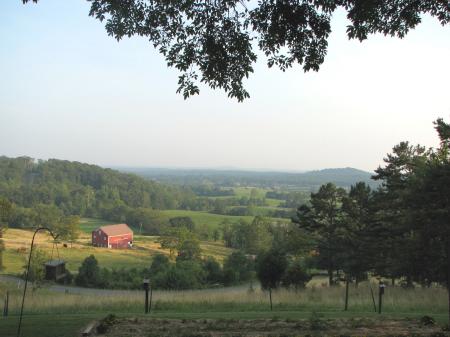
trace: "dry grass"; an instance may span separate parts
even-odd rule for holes
[[[168,250],[161,249],[160,245],[157,241],[158,237],[136,235],[133,249],[120,250],[92,247],[90,234],[84,232],[80,232],[80,236],[76,243],[66,248],[59,244],[59,254],[62,259],[66,260],[68,269],[72,272],[77,272],[79,267],[84,259],[93,253],[97,259],[101,267],[112,268],[144,268],[150,266],[153,256],[158,253],[169,254]],[[8,229],[5,234],[4,239],[6,247],[4,258],[4,262],[5,268],[2,272],[8,274],[18,274],[22,273],[27,257],[32,237],[32,231],[17,229]],[[221,261],[233,251],[223,246],[223,242],[202,242],[201,247],[205,256],[212,256]],[[48,256],[52,256],[53,244],[51,236],[44,231],[36,235],[35,246],[46,252]],[[57,256],[56,250],[53,250],[53,257]]]
[[[260,290],[249,291],[248,285],[240,287],[183,291],[153,291],[153,298],[154,307],[157,311],[178,312],[238,311],[266,311],[268,307],[268,293]],[[111,312],[141,312],[143,305],[143,291],[127,291],[86,295],[80,295],[68,293],[57,293],[44,289],[39,289],[27,296],[27,311],[34,313],[47,313],[56,312],[73,313],[106,311]],[[312,287],[296,292],[283,289],[273,292],[273,301],[275,310],[326,311],[342,311],[344,303],[344,287],[339,287]],[[446,290],[442,288],[437,288],[407,290],[397,287],[387,288],[383,308],[385,312],[441,314],[447,311]],[[369,288],[367,284],[363,284],[357,289],[351,288],[349,304],[350,311],[365,312],[373,312],[373,306]],[[11,311],[17,311],[20,298],[20,292],[15,285],[10,284],[11,296]],[[0,285],[0,299],[7,288]]]

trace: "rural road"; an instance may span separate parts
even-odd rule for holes
[[[120,295],[124,295],[138,292],[135,290],[118,290],[102,289],[86,288],[70,286],[58,285],[51,285],[44,288],[52,291],[64,293],[77,294],[97,295],[101,296]],[[24,280],[20,278],[14,276],[6,275],[0,275],[0,282],[16,283],[18,288],[22,288],[24,284]]]

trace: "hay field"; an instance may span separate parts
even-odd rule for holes
[[[161,249],[160,245],[157,241],[158,237],[135,235],[134,245],[132,249],[117,250],[104,248],[92,247],[90,243],[91,239],[90,233],[84,232],[80,232],[80,236],[76,243],[65,248],[60,243],[58,246],[59,256],[67,262],[67,268],[72,272],[77,272],[79,267],[84,259],[93,253],[97,259],[101,267],[112,268],[144,268],[150,266],[153,256],[158,253],[169,254],[168,250]],[[5,269],[1,272],[4,274],[19,274],[23,272],[23,267],[26,263],[33,233],[32,231],[19,229],[8,229],[4,235],[4,239],[6,250],[4,253],[4,261]],[[224,247],[223,242],[201,242],[201,247],[205,256],[212,256],[221,261],[234,250]],[[57,258],[57,251],[53,247],[53,242],[51,236],[45,232],[41,232],[36,235],[35,246],[45,251],[50,258],[53,252],[53,257]]]

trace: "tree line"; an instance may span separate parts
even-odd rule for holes
[[[258,215],[262,213],[254,207],[267,205],[264,199],[255,196],[236,198],[210,198],[203,195],[220,194],[228,197],[233,191],[210,186],[194,187],[166,185],[145,179],[132,174],[126,174],[92,165],[53,159],[47,161],[37,160],[27,157],[12,158],[0,157],[0,196],[10,202],[12,206],[4,220],[10,227],[30,228],[41,222],[36,214],[43,213],[56,215],[46,220],[51,223],[57,218],[61,218],[60,213],[65,216],[76,215],[82,217],[94,217],[116,222],[125,222],[133,226],[144,224],[146,233],[156,235],[160,234],[162,225],[169,220],[157,210],[172,209],[197,210],[226,215]],[[289,217],[289,212],[278,211],[277,213],[263,215],[278,217]],[[193,192],[197,192],[204,196],[198,196]]]
[[[30,208],[38,204],[54,204],[67,215],[74,214],[82,216],[97,217],[108,214],[111,210],[122,207],[137,208],[166,209],[176,209],[187,199],[195,197],[191,190],[161,184],[130,174],[121,173],[111,169],[105,169],[98,166],[61,160],[52,159],[45,161],[27,157],[9,158],[2,156],[0,160],[0,195],[21,207]]]
[[[310,204],[299,207],[296,216],[293,220],[310,240],[311,247],[316,253],[317,266],[327,271],[330,284],[335,283],[341,273],[357,282],[365,278],[368,272],[393,279],[402,279],[405,286],[410,287],[415,283],[428,286],[435,282],[446,285],[449,277],[450,237],[449,221],[450,209],[450,166],[449,157],[450,127],[440,119],[435,122],[441,142],[439,149],[427,149],[420,145],[414,146],[404,141],[393,148],[393,152],[385,158],[386,165],[377,169],[373,178],[381,182],[381,186],[373,191],[364,182],[353,185],[348,193],[330,183],[322,186],[317,193],[312,193]]]

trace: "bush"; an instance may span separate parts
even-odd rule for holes
[[[177,261],[177,264],[171,264],[169,268],[165,271],[157,274],[153,279],[153,283],[155,288],[176,290],[193,289],[201,288],[205,282],[205,273],[198,262],[192,261]]]
[[[212,257],[207,257],[203,262],[203,270],[205,271],[206,275],[205,277],[206,283],[211,284],[215,284],[224,282],[223,281],[223,273],[220,264]]]
[[[270,251],[263,253],[258,256],[256,269],[257,275],[263,289],[276,289],[280,283],[283,276],[286,270],[288,262],[286,256],[283,252],[273,249],[270,250]]]
[[[166,255],[160,254],[158,254],[154,256],[150,269],[150,275],[153,276],[161,272],[165,271],[170,267],[170,263],[169,259]]]
[[[426,326],[430,326],[435,325],[436,322],[434,318],[426,315],[427,316],[423,316],[420,320],[421,325]]]
[[[85,259],[79,269],[78,274],[75,279],[75,283],[77,286],[88,287],[97,287],[101,285],[101,280],[100,269],[98,265],[98,261],[96,259],[94,255],[91,255]]]
[[[313,311],[309,320],[311,330],[323,330],[327,329],[328,324],[327,323],[323,318],[323,315],[314,311]]]
[[[285,273],[282,278],[282,285],[287,288],[292,287],[297,290],[305,287],[307,283],[311,280],[311,275],[308,274],[298,261],[297,261],[289,265]]]
[[[110,314],[107,316],[99,322],[99,324],[96,329],[98,334],[105,334],[110,328],[110,327],[116,323],[116,316],[112,314]]]
[[[223,268],[224,278],[224,283],[227,285],[242,283],[250,280],[253,274],[254,268],[254,262],[250,259],[241,251],[233,252],[233,253],[225,259]]]

